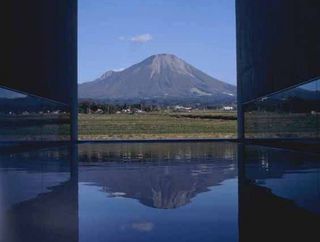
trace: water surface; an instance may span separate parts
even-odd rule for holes
[[[236,144],[188,143],[160,143],[158,144],[149,144],[97,145],[93,147],[89,144],[80,146],[79,151],[80,164],[79,169],[79,224],[81,241],[207,241],[237,241],[238,235],[237,215],[238,205],[238,184],[237,175]],[[83,157],[96,157],[90,161]]]
[[[319,155],[286,150],[224,142],[192,142],[162,143],[89,143],[71,147],[12,148],[0,147],[0,241],[12,242],[25,241],[91,241],[155,241],[249,241],[319,241],[320,207],[320,160]]]

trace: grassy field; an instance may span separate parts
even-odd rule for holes
[[[30,114],[28,115],[0,115],[0,141],[62,141],[70,139],[70,118],[69,114]]]
[[[319,137],[319,113],[291,113],[263,112],[259,112],[250,112],[245,114],[245,121],[246,137],[249,138],[304,138],[315,138]]]
[[[194,138],[198,139],[209,138],[232,138],[236,137],[236,112],[194,111],[189,113],[166,112],[162,111],[160,112],[155,112],[135,114],[79,114],[79,139],[84,140],[103,140],[126,139],[185,139]]]

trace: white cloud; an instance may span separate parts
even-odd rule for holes
[[[131,41],[137,43],[145,43],[151,41],[153,38],[151,34],[147,33],[145,34],[143,34],[131,37],[130,40]]]
[[[141,232],[148,232],[153,230],[154,226],[154,224],[150,222],[135,222],[137,223],[133,223],[131,226],[133,229]]]

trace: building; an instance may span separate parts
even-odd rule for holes
[[[315,0],[236,0],[237,31],[238,113],[238,136],[242,141],[255,144],[259,142],[295,149],[290,159],[280,148],[275,156],[262,151],[252,151],[260,146],[254,146],[240,144],[238,149],[239,179],[239,221],[240,241],[290,241],[313,240],[304,238],[316,230],[315,225],[319,222],[313,223],[304,212],[306,210],[293,209],[293,200],[281,200],[275,189],[267,188],[262,180],[252,176],[253,172],[251,168],[259,155],[263,157],[260,161],[264,167],[255,173],[264,176],[271,176],[272,170],[282,166],[286,162],[291,163],[291,168],[304,160],[308,160],[306,150],[319,151],[319,130],[320,118],[319,114],[320,104],[320,31],[319,33],[320,2]],[[294,179],[295,183],[291,189],[285,186],[285,182],[279,180],[279,187],[283,187],[284,193],[298,190],[298,186],[303,184],[303,191],[309,190],[316,181],[305,184],[305,180]],[[304,153],[299,158],[296,149],[303,149]],[[274,172],[277,181],[281,176],[279,172]],[[279,166],[272,164],[272,160],[279,162]],[[302,195],[298,195],[299,199],[308,200]],[[314,164],[318,164],[318,157]]]
[[[320,211],[319,203],[320,169],[319,142],[312,143],[311,152],[268,148],[239,142],[211,142],[207,141],[169,142],[122,143],[83,142],[76,146],[77,140],[77,0],[6,0],[7,6],[2,8],[3,28],[0,73],[0,241],[12,242],[45,241],[73,242],[84,241],[254,241],[312,241],[319,237]],[[261,140],[318,140],[320,135],[320,0],[236,0],[238,68],[238,130],[240,139]],[[176,106],[175,111],[189,112],[192,107]],[[66,141],[62,146],[42,141]],[[124,109],[128,112],[144,112],[139,109]],[[34,143],[5,141],[39,141]],[[178,208],[190,204],[183,209]]]
[[[260,139],[265,138],[289,139],[306,138],[319,138],[320,132],[319,110],[320,44],[320,33],[318,29],[318,20],[320,16],[320,2],[313,0],[274,0],[266,1],[236,0],[237,28],[238,100],[238,138]],[[0,97],[13,97],[2,104],[5,113],[46,113],[61,110],[63,125],[61,129],[61,120],[54,125],[56,117],[46,116],[52,126],[46,135],[42,132],[29,133],[33,140],[70,140],[77,141],[77,58],[77,1],[72,0],[60,1],[47,1],[35,0],[32,5],[22,0],[11,0],[2,15],[7,20],[4,28],[8,33],[2,37],[4,49],[1,56],[4,70],[1,79]],[[3,121],[6,135],[0,135],[2,141],[19,139],[19,130],[9,128],[18,121],[12,115],[8,115]],[[39,122],[43,125],[47,122],[42,115]],[[24,115],[26,121],[29,115]],[[29,125],[31,122],[22,122]],[[180,107],[174,109],[181,111]]]
[[[223,110],[226,111],[230,111],[234,110],[234,107],[230,106],[223,106]]]

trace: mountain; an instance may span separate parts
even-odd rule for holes
[[[102,100],[124,101],[151,100],[160,102],[171,101],[180,101],[184,102],[191,101],[219,102],[224,101],[235,101],[236,91],[236,87],[216,79],[206,74],[172,54],[157,54],[149,57],[141,62],[119,72],[113,71],[109,71],[105,73],[97,79],[91,82],[84,83],[79,85],[79,98],[86,98]]]
[[[0,87],[0,98],[7,98],[9,99],[22,98],[26,97],[26,95],[16,92],[3,88]]]

